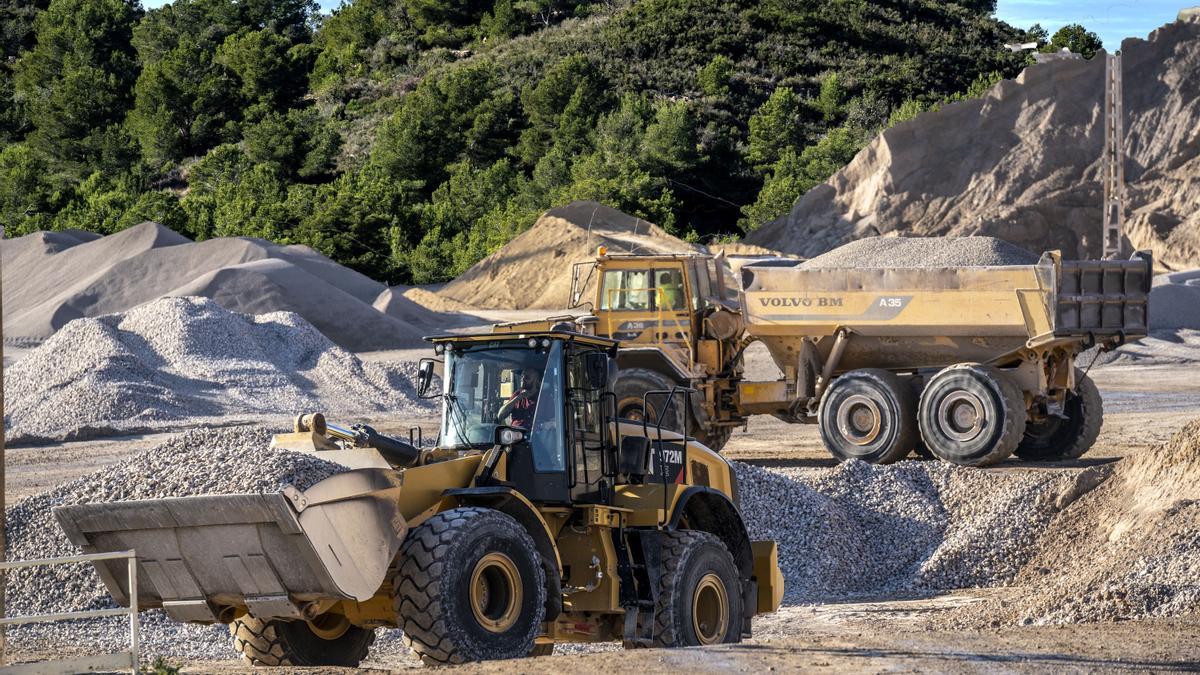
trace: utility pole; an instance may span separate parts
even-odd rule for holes
[[[1124,178],[1124,143],[1122,101],[1122,71],[1120,54],[1106,55],[1104,116],[1105,136],[1102,161],[1103,201],[1103,258],[1116,259],[1123,256],[1123,231],[1125,187]]]

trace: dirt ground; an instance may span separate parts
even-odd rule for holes
[[[962,592],[925,599],[881,599],[875,602],[784,607],[779,613],[756,620],[754,638],[740,645],[684,650],[588,651],[520,661],[470,665],[459,670],[472,673],[524,672],[529,673],[594,672],[616,669],[643,672],[687,671],[698,672],[766,671],[857,672],[1155,672],[1200,671],[1200,623],[1193,620],[1147,621],[1061,627],[1027,627],[960,632],[926,630],[924,619],[988,594],[1020,594],[1020,588]],[[1107,419],[1098,444],[1084,459],[1072,463],[1031,465],[1013,459],[988,471],[1050,471],[1109,462],[1154,447],[1200,413],[1200,370],[1194,366],[1122,365],[1093,369],[1092,374],[1103,392]],[[9,503],[161,443],[165,434],[9,449],[7,485]],[[769,418],[754,418],[747,431],[735,433],[725,452],[729,458],[766,466],[832,466],[833,461],[821,446],[815,427],[791,425]],[[436,419],[371,419],[383,432],[404,433],[416,423],[428,434],[436,434]],[[181,664],[186,672],[239,672],[246,670],[236,661],[205,661]],[[403,657],[363,665],[376,672],[417,667],[416,661]],[[328,669],[309,669],[296,672],[348,672]]]

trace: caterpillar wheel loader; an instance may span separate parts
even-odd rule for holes
[[[117,603],[161,610],[177,621],[229,624],[235,647],[251,665],[356,666],[366,655],[376,628],[400,628],[412,649],[428,665],[549,654],[557,642],[622,641],[626,647],[672,647],[737,642],[750,634],[752,616],[777,609],[784,589],[774,541],[752,541],[738,507],[737,479],[728,461],[695,441],[661,427],[617,417],[613,391],[616,342],[568,332],[431,338],[437,358],[420,362],[420,395],[442,399],[442,424],[436,448],[386,437],[363,425],[347,429],[328,423],[320,413],[297,417],[293,432],[274,437],[273,447],[312,454],[339,465],[343,471],[302,490],[290,485],[273,494],[214,495],[58,507],[54,513],[70,540],[86,552],[137,550],[137,597],[131,598],[124,573],[106,562],[96,563],[99,574]]]

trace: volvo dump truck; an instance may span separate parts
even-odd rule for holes
[[[737,642],[750,634],[752,616],[777,609],[784,591],[774,541],[751,541],[739,511],[737,480],[728,461],[694,441],[645,421],[619,420],[612,388],[616,342],[567,332],[432,338],[436,358],[421,361],[420,394],[442,399],[442,425],[434,449],[382,436],[367,427],[347,429],[327,423],[319,413],[299,416],[292,432],[274,437],[274,447],[316,455],[345,470],[302,490],[290,485],[275,494],[201,496],[58,507],[54,513],[70,540],[87,553],[135,549],[138,565],[136,597],[131,597],[124,572],[106,562],[96,563],[99,574],[117,603],[161,610],[177,621],[229,624],[235,647],[251,665],[356,666],[366,654],[376,628],[401,628],[411,649],[428,665],[548,654],[558,642],[622,641],[627,647],[669,647]]]
[[[1097,439],[1102,419],[1101,396],[1087,374],[1074,366],[1076,356],[1093,345],[1104,351],[1147,334],[1147,302],[1152,276],[1151,256],[1139,252],[1129,261],[1063,261],[1057,252],[1048,252],[1034,265],[932,268],[806,268],[796,259],[765,260],[741,266],[737,282],[719,257],[700,255],[611,255],[602,250],[595,260],[574,266],[571,307],[591,306],[586,316],[496,325],[496,333],[565,326],[621,341],[620,374],[615,390],[621,415],[659,420],[718,449],[751,415],[768,414],[789,422],[818,424],[824,445],[837,458],[888,464],[920,451],[957,464],[981,466],[997,463],[1015,453],[1026,461],[1079,458]],[[753,342],[763,343],[783,376],[771,381],[748,381],[744,376],[744,351]],[[642,394],[673,387],[693,390],[689,403],[665,410],[665,398]]]

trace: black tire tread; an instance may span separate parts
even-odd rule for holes
[[[939,374],[957,370],[976,370],[996,383],[1001,395],[1002,403],[1006,409],[1005,420],[1001,435],[991,450],[987,454],[968,463],[958,462],[959,464],[976,467],[985,467],[999,463],[1011,456],[1015,451],[1023,437],[1028,414],[1023,392],[1012,379],[997,368],[976,363],[960,363],[943,369]],[[924,425],[924,416],[920,415],[919,420],[920,424]],[[947,460],[939,455],[939,459]],[[922,431],[923,438],[926,432]]]
[[[359,646],[351,653],[343,655],[346,660],[333,663],[310,663],[299,657],[293,645],[289,644],[286,634],[278,629],[278,621],[267,621],[250,616],[246,616],[229,623],[229,629],[233,638],[234,648],[248,665],[256,667],[266,667],[289,666],[293,667],[358,664],[366,657],[375,639],[375,631],[366,631],[366,637]],[[352,627],[351,630],[363,630]]]
[[[459,507],[435,515],[410,532],[400,550],[401,564],[394,581],[394,607],[403,632],[402,640],[427,665],[446,665],[467,663],[470,659],[462,652],[462,645],[456,645],[445,629],[440,584],[443,563],[439,554],[454,541],[470,520],[495,514],[504,515],[492,509],[473,507]],[[522,530],[526,545],[537,560],[539,555],[532,539]]]
[[[904,383],[895,373],[881,369],[857,369],[844,374],[835,380],[825,391],[821,399],[819,417],[823,420],[826,415],[826,407],[840,381],[842,388],[853,381],[865,379],[872,381],[877,386],[891,393],[897,401],[899,410],[895,422],[897,426],[897,440],[894,446],[873,464],[889,464],[902,460],[909,455],[918,444],[919,440],[916,419],[916,397],[910,385]],[[826,448],[840,460],[845,459],[833,451],[826,442]],[[826,433],[822,428],[822,435]]]
[[[721,540],[711,533],[692,530],[679,530],[671,532],[664,532],[662,538],[661,558],[663,567],[660,587],[655,609],[654,620],[653,646],[666,648],[679,647],[681,641],[680,636],[676,634],[674,616],[675,599],[681,592],[679,585],[686,570],[686,565],[689,561],[691,552],[706,544],[714,544],[724,551],[732,565],[734,560]],[[727,589],[731,597],[741,592],[739,588]],[[740,633],[738,631],[736,641],[740,641]]]
[[[1083,424],[1076,435],[1066,444],[1056,448],[1028,447],[1018,446],[1014,454],[1029,461],[1057,461],[1078,459],[1088,452],[1098,439],[1103,423],[1103,402],[1101,394],[1094,381],[1086,374],[1077,370],[1075,395],[1081,399]]]

